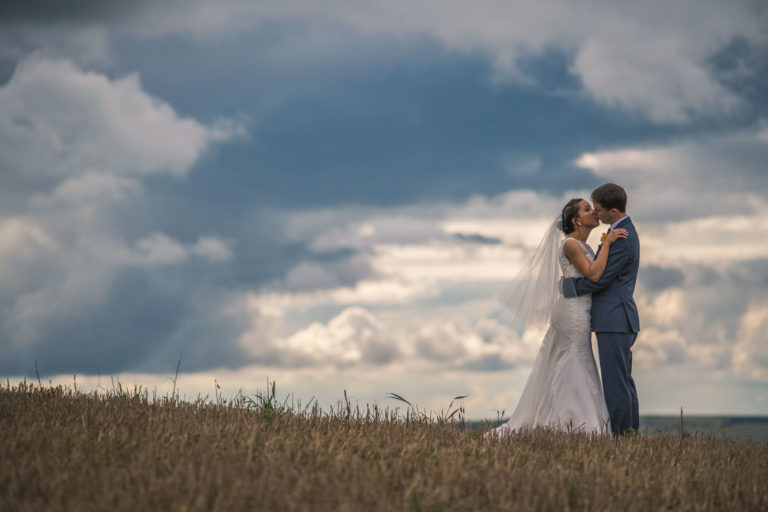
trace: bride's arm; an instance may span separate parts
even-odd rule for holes
[[[564,254],[568,259],[585,277],[594,282],[597,282],[603,274],[605,270],[610,247],[618,238],[627,238],[627,231],[621,228],[612,230],[603,243],[603,246],[594,262],[590,262],[582,250],[579,244],[576,240],[566,240],[563,250]]]

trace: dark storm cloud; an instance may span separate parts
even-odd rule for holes
[[[391,205],[438,199],[463,199],[475,194],[489,195],[515,188],[530,188],[558,195],[568,189],[593,188],[604,181],[588,170],[574,166],[574,161],[586,151],[603,148],[661,144],[673,138],[703,135],[728,129],[746,120],[740,115],[685,125],[660,125],[596,108],[581,97],[578,82],[568,73],[569,57],[561,52],[549,51],[520,63],[527,74],[539,80],[536,87],[508,84],[502,87],[491,83],[487,59],[473,55],[455,55],[431,39],[424,38],[401,41],[364,37],[342,28],[305,30],[295,25],[278,23],[207,45],[182,37],[118,43],[115,50],[124,66],[140,71],[143,85],[152,93],[170,100],[180,112],[203,119],[242,114],[252,120],[250,141],[229,146],[216,160],[202,163],[191,184],[202,195],[215,188],[230,207],[254,202],[282,207],[307,207],[348,203]],[[760,157],[747,147],[741,158],[748,160]],[[167,73],[167,61],[174,61],[174,73]],[[522,165],[533,160],[537,166]]]
[[[462,242],[479,244],[492,245],[500,244],[502,242],[500,239],[493,237],[489,237],[478,234],[471,234],[455,233],[454,238]]]
[[[499,354],[492,354],[475,359],[461,365],[461,369],[465,370],[483,372],[492,372],[512,369],[516,365],[505,360]]]
[[[36,360],[42,375],[77,372],[82,374],[115,373],[127,371],[171,371],[182,352],[185,368],[191,371],[215,367],[237,367],[249,360],[236,344],[237,335],[246,327],[235,318],[221,317],[220,305],[206,299],[210,295],[216,298],[215,289],[204,287],[186,272],[164,270],[166,276],[162,279],[140,270],[125,270],[116,276],[104,301],[84,311],[55,316],[36,326],[40,334],[37,340],[21,347],[3,345],[0,372],[9,375],[32,375]],[[9,305],[7,296],[2,302]]]
[[[656,291],[661,291],[671,287],[675,287],[680,286],[684,283],[685,279],[683,272],[676,268],[659,267],[655,265],[651,265],[647,267],[643,267],[639,274],[639,278],[642,284],[646,286],[649,290]]]
[[[685,269],[686,275],[686,283],[690,286],[715,287],[729,288],[738,294],[738,290],[743,290],[745,296],[750,292],[768,288],[768,259],[752,259],[721,266],[699,265],[690,265]]]
[[[408,203],[424,199],[463,199],[475,193],[490,194],[514,188],[532,188],[557,194],[568,189],[598,186],[600,179],[571,163],[587,147],[622,144],[632,140],[660,140],[677,128],[661,128],[639,122],[630,123],[581,102],[576,96],[577,85],[560,79],[566,61],[556,53],[525,63],[526,71],[542,79],[543,87],[495,86],[490,82],[487,60],[478,56],[455,56],[428,38],[404,42],[364,38],[338,28],[332,33],[303,32],[291,26],[276,25],[206,46],[184,38],[117,44],[116,51],[124,65],[141,73],[142,83],[151,93],[170,100],[182,113],[209,120],[217,115],[246,114],[252,121],[250,141],[229,146],[216,160],[200,164],[201,172],[193,173],[190,191],[201,195],[215,189],[217,198],[225,198],[228,206],[258,203],[284,207],[305,207],[354,203],[388,205]],[[517,164],[536,158],[540,164],[529,172],[518,172]],[[573,92],[573,96],[554,94],[555,86]],[[174,61],[174,73],[167,73],[167,61]]]
[[[152,2],[140,1],[77,0],[69,2],[65,1],[50,0],[14,1],[3,1],[0,5],[0,24],[47,24],[108,22],[138,12]]]
[[[722,274],[724,281],[743,287],[754,289],[764,288],[768,287],[768,259],[756,259],[747,261],[737,265],[728,266]]]
[[[768,97],[765,93],[768,88],[768,52],[765,46],[756,44],[742,37],[736,37],[724,46],[709,59],[713,72],[718,80],[739,96],[750,103],[750,108],[744,113],[755,121],[768,115]]]

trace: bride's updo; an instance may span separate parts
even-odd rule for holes
[[[579,215],[580,208],[579,204],[584,200],[580,198],[571,199],[562,209],[561,223],[562,221],[561,230],[567,235],[575,231],[575,227],[573,224],[573,219]]]

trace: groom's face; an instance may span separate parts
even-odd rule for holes
[[[600,221],[607,224],[612,224],[612,216],[611,211],[605,208],[597,201],[593,201],[593,210]]]

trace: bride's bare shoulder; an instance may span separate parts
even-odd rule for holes
[[[571,250],[572,251],[580,249],[580,242],[574,238],[566,237],[563,242],[563,250],[567,252],[567,251]]]
[[[581,245],[579,241],[573,238],[567,237],[563,243],[563,254],[571,261],[578,257],[578,255],[583,255],[583,251]]]

